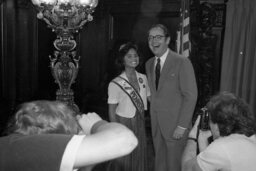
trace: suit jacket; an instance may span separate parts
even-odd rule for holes
[[[155,57],[149,59],[146,64],[146,71],[148,78],[148,83],[150,88],[151,94],[151,100],[150,107],[152,130],[152,134],[156,130],[156,126],[159,126],[162,133],[164,137],[168,139],[172,139],[173,132],[178,125],[185,128],[189,128],[194,110],[197,98],[197,87],[193,67],[189,59],[178,54],[170,50],[168,54],[164,64],[162,67],[161,73],[158,86],[158,90],[156,90],[155,83]]]

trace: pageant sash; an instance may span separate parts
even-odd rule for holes
[[[142,100],[140,95],[137,91],[129,82],[130,81],[128,81],[122,77],[118,76],[119,77],[116,77],[120,79],[116,79],[112,80],[112,82],[119,86],[130,98],[136,108],[140,114],[143,114],[144,112],[144,105],[143,100]]]

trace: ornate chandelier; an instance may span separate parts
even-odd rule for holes
[[[94,20],[91,14],[95,11],[94,10],[98,3],[98,0],[31,0],[33,4],[34,4],[38,11],[37,18],[45,21],[50,29],[57,34],[57,39],[53,43],[56,49],[54,52],[54,56],[50,56],[52,74],[56,83],[60,86],[56,93],[56,99],[64,102],[70,106],[78,112],[79,111],[78,107],[74,104],[74,94],[70,86],[75,82],[79,67],[79,59],[81,58],[76,56],[76,51],[75,49],[77,44],[74,38],[74,34],[78,32],[83,26],[86,22]]]
[[[43,19],[55,32],[58,31],[72,31],[72,32],[76,31],[81,28],[88,21],[92,21],[93,17],[90,14],[94,12],[94,8],[98,5],[98,0],[32,0],[32,2],[37,8],[39,12],[38,12],[37,16],[39,19]]]

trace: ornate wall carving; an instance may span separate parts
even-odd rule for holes
[[[191,35],[192,49],[191,60],[194,66],[196,74],[198,87],[198,100],[196,108],[196,113],[200,111],[201,108],[205,106],[210,97],[214,94],[219,91],[221,60],[223,35],[224,31],[225,5],[224,3],[220,4],[215,4],[208,2],[201,2],[197,0],[193,0],[191,6]]]
[[[17,0],[17,4],[19,8],[29,8],[31,5],[32,4],[30,0]]]

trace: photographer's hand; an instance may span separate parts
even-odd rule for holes
[[[189,134],[189,137],[192,138],[197,139],[198,127],[201,117],[201,115],[198,115],[198,116],[194,124],[192,129],[191,130]]]
[[[94,113],[86,113],[88,114],[77,115],[76,117],[80,126],[85,134],[88,135],[89,135],[94,124],[97,123],[97,122],[102,120],[100,116],[98,114]]]

